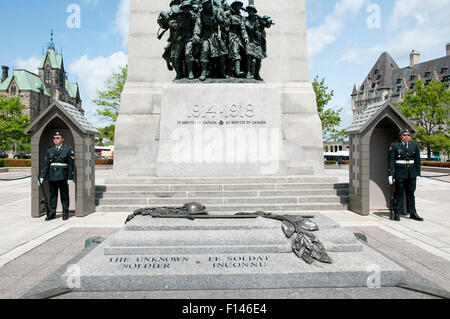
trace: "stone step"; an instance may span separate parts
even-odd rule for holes
[[[138,192],[142,191],[151,192],[176,192],[183,191],[181,192],[198,191],[265,191],[288,190],[330,190],[337,189],[335,190],[348,189],[349,184],[343,183],[335,183],[327,182],[321,183],[278,183],[272,184],[226,184],[222,185],[214,184],[192,185],[187,184],[171,185],[153,185],[145,184],[123,185],[114,185],[110,184],[106,185],[100,185],[96,186],[96,192],[110,192],[108,191],[116,192],[120,191],[127,192]]]
[[[237,206],[235,205],[206,205],[209,212],[222,212],[226,213],[247,212],[263,211],[270,212],[282,212],[286,214],[290,213],[295,214],[299,212],[324,211],[345,210],[348,208],[346,204],[338,203],[308,203],[310,204],[284,205],[246,205],[242,204]],[[138,209],[149,207],[145,205],[102,205],[97,207],[97,212],[127,212],[131,213]]]
[[[315,183],[319,182],[326,183],[338,183],[338,177],[318,176],[310,176],[283,176],[261,177],[214,177],[210,178],[202,177],[178,178],[174,178],[142,177],[138,178],[132,177],[118,177],[106,179],[106,185],[125,185],[134,184],[141,185],[145,184],[154,185],[162,185],[187,184],[191,185],[206,184],[212,185],[223,184],[262,184],[285,183]]]
[[[344,196],[340,197],[336,196],[291,196],[289,197],[250,197],[216,198],[212,197],[198,198],[104,198],[99,200],[99,205],[146,205],[150,206],[155,205],[181,206],[188,202],[198,202],[207,205],[220,205],[243,204],[290,204],[313,203],[348,203],[348,196]]]
[[[105,198],[118,199],[122,198],[127,199],[167,198],[185,198],[183,199],[212,197],[217,198],[224,197],[222,198],[243,197],[270,197],[301,196],[317,196],[321,195],[326,196],[341,196],[348,195],[349,193],[348,189],[340,189],[338,190],[327,189],[323,190],[306,190],[284,191],[242,191],[238,192],[234,191],[197,191],[191,192],[187,191],[169,192],[159,192],[137,191],[109,191],[104,193],[100,192],[96,192],[96,199]]]

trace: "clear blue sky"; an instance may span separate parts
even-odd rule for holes
[[[422,54],[421,59],[428,60],[445,55],[445,44],[450,41],[450,25],[448,17],[450,10],[450,0],[336,0],[307,0],[307,21],[311,80],[317,75],[324,77],[329,87],[335,91],[335,97],[330,104],[331,107],[343,107],[343,128],[351,124],[350,95],[354,84],[360,85],[374,63],[382,52],[388,51],[400,66],[406,66],[409,62],[409,52],[414,49]],[[39,61],[42,49],[50,39],[50,29],[54,29],[56,47],[58,51],[63,50],[65,66],[69,73],[69,80],[79,82],[85,109],[89,119],[98,126],[104,125],[95,115],[95,105],[90,101],[95,97],[96,89],[101,88],[104,81],[114,68],[127,63],[127,38],[128,0],[43,0],[37,1],[17,0],[15,1],[3,1],[0,34],[2,41],[0,53],[0,64],[18,68],[34,69]],[[67,21],[73,12],[66,12],[69,6],[76,4],[81,10],[81,28],[68,28]],[[269,0],[255,0],[256,6],[259,1]]]

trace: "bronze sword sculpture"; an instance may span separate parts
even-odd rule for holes
[[[205,206],[199,203],[188,203],[181,207],[168,207],[148,208],[138,209],[131,215],[129,215],[125,223],[129,222],[137,216],[150,216],[153,218],[177,218],[188,219],[193,221],[197,219],[239,219],[264,218],[276,220],[283,222],[282,229],[288,239],[292,239],[292,249],[295,254],[309,264],[313,263],[314,259],[324,263],[332,263],[331,259],[326,252],[324,247],[321,242],[311,233],[319,230],[318,226],[307,218],[314,218],[314,216],[298,216],[280,215],[259,211],[252,213],[238,213],[234,215],[209,215]]]

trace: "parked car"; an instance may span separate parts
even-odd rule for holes
[[[0,158],[3,159],[8,158],[8,155],[4,150],[0,149]]]
[[[14,155],[14,159],[31,159],[31,152],[19,152],[21,153],[17,153]]]

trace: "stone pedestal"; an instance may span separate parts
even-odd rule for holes
[[[336,223],[317,213],[313,220],[319,225],[320,231],[314,233],[322,242],[333,262],[332,264],[324,264],[316,261],[311,265],[296,257],[292,250],[292,243],[284,234],[279,221],[263,219],[215,220],[155,219],[148,216],[138,216],[130,222],[119,232],[111,237],[96,248],[77,264],[77,268],[68,271],[62,278],[63,285],[82,291],[124,291],[242,289],[263,288],[271,289],[282,288],[341,287],[366,287],[371,285],[394,286],[401,281],[405,272],[403,268],[359,242],[351,232],[340,227]]]
[[[122,95],[121,108],[116,126],[115,155],[114,171],[116,175],[131,176],[162,176],[171,175],[170,167],[175,165],[167,163],[164,157],[167,149],[160,143],[164,137],[160,133],[165,127],[161,117],[165,117],[162,100],[181,101],[191,95],[166,96],[166,94],[181,94],[170,89],[177,84],[170,83],[176,74],[168,71],[164,61],[161,57],[166,42],[157,40],[158,27],[156,22],[159,12],[169,8],[166,0],[145,1],[131,0],[129,47],[129,66],[128,79]],[[301,174],[321,174],[323,169],[323,146],[321,124],[317,111],[314,92],[309,79],[309,70],[307,52],[305,5],[305,0],[287,0],[280,3],[265,1],[256,3],[260,13],[270,15],[277,24],[267,31],[269,58],[263,60],[262,73],[267,86],[275,87],[270,97],[272,101],[279,101],[281,110],[281,133],[284,156],[278,173],[294,175]],[[245,172],[259,175],[259,168],[249,172],[247,164],[236,167],[229,167],[219,171],[213,171],[214,175],[226,176],[236,172]],[[201,165],[190,171],[182,172],[183,176],[191,172],[196,175],[211,175],[211,166]],[[219,84],[224,87],[218,95],[214,95],[215,100],[226,99],[229,95],[228,84]],[[248,97],[250,103],[256,104],[262,101],[254,90]],[[240,87],[244,92],[251,91],[254,84],[242,83]],[[267,114],[278,105],[268,104]],[[158,165],[159,158],[168,165]],[[196,84],[186,90],[197,88]],[[278,120],[278,115],[274,115],[274,121]]]

